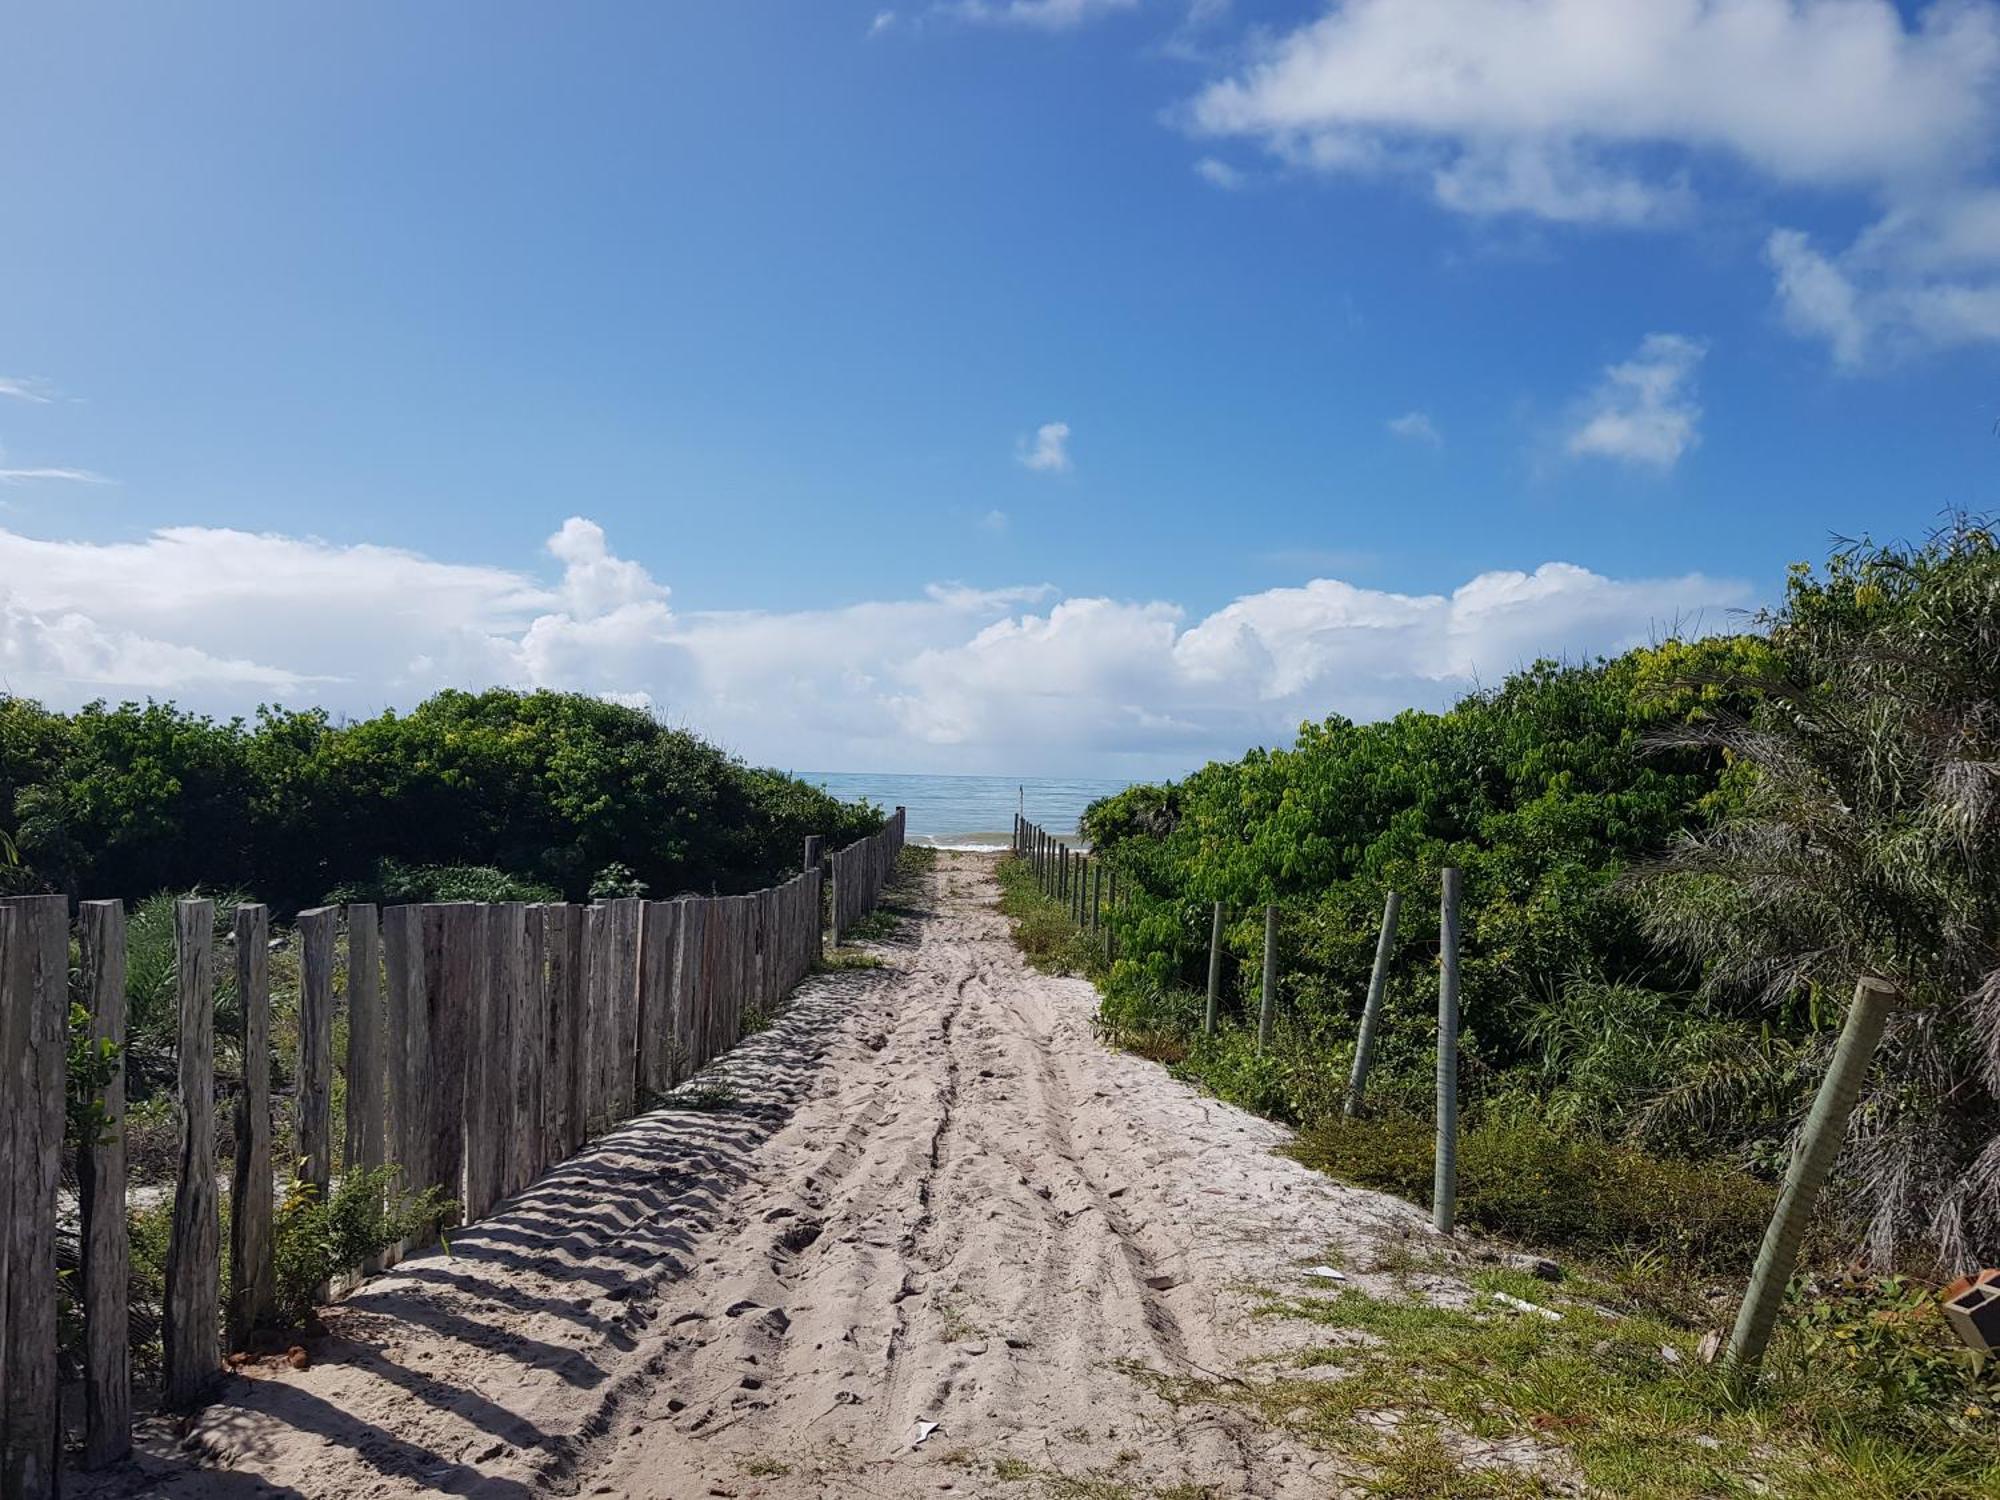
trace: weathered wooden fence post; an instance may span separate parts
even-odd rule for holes
[[[212,938],[215,920],[213,902],[199,898],[176,903],[176,943],[178,982],[178,1100],[180,1107],[180,1155],[166,1264],[163,1330],[165,1401],[178,1410],[200,1405],[218,1376],[220,1358],[219,1333],[220,1250],[215,1156]]]
[[[1278,910],[1276,904],[1267,904],[1265,911],[1265,924],[1261,997],[1257,1044],[1257,1049],[1260,1054],[1267,1050],[1272,1032],[1276,995],[1276,961]]]
[[[1367,1079],[1372,1063],[1400,903],[1399,892],[1392,890],[1387,892],[1370,982],[1359,1026],[1344,1114],[1351,1119],[1362,1112]]]
[[[1452,1232],[1455,1216],[1458,1107],[1457,1080],[1459,1025],[1460,870],[1454,867],[1443,870],[1440,916],[1440,969],[1434,1193],[1434,1228],[1443,1235]]]
[[[331,1115],[333,984],[337,909],[324,906],[299,912],[296,921],[301,953],[296,1133],[296,1147],[300,1159],[297,1181],[312,1188],[324,1201],[331,1180]]]
[[[0,1360],[5,1366],[0,1489],[12,1500],[43,1500],[57,1493],[60,1425],[57,1354],[55,1228],[63,1137],[68,1008],[68,908],[65,896],[23,896],[6,901],[0,944],[0,1014],[6,1014],[0,1068],[11,1074],[12,1155],[0,1157],[0,1175],[13,1183],[8,1219],[0,1231],[10,1242],[6,1278],[7,1315],[0,1322]]]
[[[226,1322],[227,1345],[232,1349],[246,1349],[250,1335],[271,1313],[274,1299],[273,1222],[270,1091],[270,1010],[268,976],[268,911],[263,905],[243,904],[236,909],[232,929],[237,986],[242,1085],[235,1112],[235,1155],[232,1174],[230,1242],[230,1293]]]
[[[1206,1000],[1203,1031],[1205,1035],[1213,1035],[1216,1028],[1219,996],[1224,918],[1223,902],[1215,901],[1212,910],[1211,937],[1207,971]]]
[[[384,915],[383,940],[386,974],[390,1132],[394,1157],[400,1168],[400,1186],[407,1191],[417,1191],[433,1182],[429,1141],[429,1028],[430,1006],[426,991],[424,909],[416,904],[390,907]]]
[[[343,1171],[374,1171],[383,1165],[384,1064],[379,914],[376,905],[357,903],[347,907],[348,949],[348,1036],[343,1155]]]
[[[1765,1235],[1727,1348],[1728,1363],[1744,1371],[1758,1365],[1768,1345],[1815,1201],[1844,1143],[1847,1125],[1889,1016],[1900,997],[1899,989],[1885,980],[1866,975],[1859,979],[1836,1049],[1795,1149],[1774,1215]]]
[[[132,1448],[129,1343],[129,1251],[126,1200],[127,1173],[125,1140],[126,930],[122,902],[86,901],[79,906],[79,950],[82,984],[90,1017],[89,1039],[101,1052],[107,1076],[92,1100],[101,1111],[100,1134],[82,1143],[78,1159],[83,1248],[82,1281],[85,1327],[85,1468],[98,1468],[125,1458]]]

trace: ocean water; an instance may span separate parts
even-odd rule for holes
[[[1010,843],[1013,814],[1021,809],[1029,819],[1055,834],[1074,833],[1083,810],[1092,802],[1133,784],[1123,780],[997,777],[911,774],[800,772],[800,777],[843,799],[866,798],[887,810],[899,805],[907,808],[907,833],[912,841],[954,848],[1005,848]]]

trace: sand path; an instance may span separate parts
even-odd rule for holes
[[[454,1236],[450,1252],[410,1261],[340,1306],[309,1370],[267,1365],[238,1380],[187,1434],[204,1467],[150,1465],[145,1492],[173,1496],[522,1496],[553,1493],[640,1497],[1129,1494],[1316,1496],[1340,1491],[1331,1466],[1227,1406],[1172,1406],[1159,1379],[1216,1374],[1255,1379],[1300,1336],[1295,1326],[1252,1316],[1257,1286],[1299,1288],[1301,1267],[1337,1246],[1425,1232],[1420,1214],[1397,1200],[1338,1186],[1270,1152],[1282,1129],[1196,1093],[1148,1062],[1104,1048],[1090,1030],[1096,995],[1085,982],[1039,976],[1022,965],[996,909],[990,856],[945,854],[897,937],[876,947],[885,967],[812,979],[777,1022],[687,1086],[707,1108],[664,1109],[628,1123],[537,1183],[498,1216]]]

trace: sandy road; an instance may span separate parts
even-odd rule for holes
[[[1215,1374],[1254,1379],[1299,1336],[1280,1321],[1252,1318],[1256,1286],[1290,1287],[1327,1248],[1422,1232],[1421,1216],[1402,1202],[1338,1186],[1270,1153],[1283,1133],[1093,1039],[1089,985],[1033,974],[1009,942],[986,857],[946,855],[898,937],[878,947],[886,967],[811,980],[777,1022],[693,1082],[707,1108],[664,1109],[622,1126],[437,1255],[409,1262],[341,1306],[311,1368],[264,1367],[239,1380],[187,1435],[203,1466],[152,1463],[144,1490],[177,1497],[599,1494],[629,1497],[1034,1495],[1025,1476],[1114,1479],[1130,1492],[1287,1497],[1339,1493],[1332,1468],[1227,1407],[1170,1406],[1158,1379]]]

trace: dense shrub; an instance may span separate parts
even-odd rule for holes
[[[1635,1149],[1563,1136],[1535,1123],[1482,1123],[1462,1132],[1459,1148],[1458,1217],[1473,1227],[1535,1246],[1607,1253],[1643,1248],[1711,1271],[1746,1268],[1754,1257],[1775,1200],[1774,1188],[1730,1167],[1651,1157]],[[1354,1120],[1331,1118],[1304,1131],[1289,1149],[1300,1161],[1330,1175],[1427,1204],[1432,1196],[1435,1135],[1430,1122],[1399,1114]]]
[[[26,699],[0,696],[0,832],[8,832],[22,863],[0,865],[0,886],[134,899],[162,890],[244,889],[286,914],[339,889],[385,894],[401,881],[487,866],[526,888],[582,899],[607,867],[622,866],[653,895],[753,889],[796,867],[805,836],[822,833],[835,845],[875,830],[880,814],[773,771],[751,769],[692,734],[670,728],[643,712],[575,693],[442,692],[409,712],[338,724],[322,711],[260,710],[253,721],[218,722],[160,703],[88,706],[72,715],[55,714]]]

